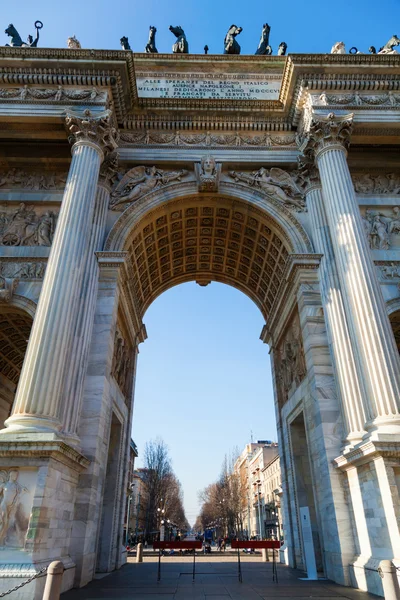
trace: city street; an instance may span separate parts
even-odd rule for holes
[[[260,557],[241,556],[243,579],[243,584],[238,583],[237,564],[233,556],[221,556],[219,560],[196,556],[196,579],[192,584],[192,557],[163,557],[162,564],[161,582],[157,584],[157,557],[146,557],[144,563],[136,564],[134,558],[130,558],[127,564],[120,570],[96,580],[80,590],[72,590],[62,595],[61,600],[131,600],[201,600],[205,599],[216,600],[259,600],[263,599],[300,600],[308,598],[328,600],[366,600],[378,597],[349,588],[342,587],[328,581],[310,582],[299,580],[303,573],[278,564],[278,584],[272,582],[272,563],[262,563]]]

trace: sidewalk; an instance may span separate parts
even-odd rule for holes
[[[194,584],[192,580],[192,569],[193,559],[189,557],[168,557],[162,558],[161,582],[157,585],[157,558],[148,556],[142,564],[136,564],[132,559],[120,570],[96,580],[84,588],[67,592],[61,596],[61,600],[242,600],[303,600],[307,599],[338,600],[360,600],[377,599],[378,597],[346,587],[342,587],[328,581],[310,582],[298,580],[305,574],[282,565],[278,565],[278,584],[272,582],[272,563],[262,563],[260,557],[241,556],[243,579],[243,584],[238,583],[237,564],[233,557],[222,557],[219,562],[198,556],[196,560],[196,576]]]

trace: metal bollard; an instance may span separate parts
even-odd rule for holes
[[[398,580],[397,576],[397,572],[396,568],[390,560],[381,560],[379,567],[379,573],[382,579],[382,582],[385,600],[400,600],[400,589]]]
[[[47,575],[45,587],[42,600],[59,600],[61,591],[62,579],[64,571],[64,564],[60,561],[53,561],[48,567],[47,571]]]
[[[142,543],[138,543],[137,545],[136,558],[136,563],[140,563],[143,562],[143,545]]]
[[[268,552],[266,548],[262,548],[262,560],[263,562],[267,562],[268,560],[268,556],[267,552]]]

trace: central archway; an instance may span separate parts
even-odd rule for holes
[[[187,194],[186,186],[173,186],[175,193],[171,190],[153,193],[145,198],[145,202],[131,205],[116,222],[109,235],[105,246],[105,250],[128,251],[129,282],[135,307],[141,318],[153,300],[168,288],[183,282],[195,281],[202,286],[214,281],[232,285],[246,294],[256,303],[266,320],[274,302],[289,254],[312,253],[312,246],[305,231],[292,213],[277,202],[268,203],[264,197],[243,187],[224,184],[230,192],[217,195]]]

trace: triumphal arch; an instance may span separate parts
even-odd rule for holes
[[[109,572],[124,563],[123,528],[127,482],[127,466],[138,345],[147,337],[142,318],[151,301],[171,286],[191,280],[203,286],[215,281],[233,285],[254,300],[266,321],[261,336],[271,352],[284,493],[285,541],[291,566],[305,567],[299,509],[309,507],[317,569],[330,580],[383,594],[378,570],[381,559],[400,560],[400,406],[400,59],[398,55],[335,54],[274,56],[139,54],[133,52],[1,47],[0,56],[0,581],[3,590],[59,558],[65,563],[64,588],[85,585],[98,572]],[[40,598],[42,578],[24,587],[25,598]]]

